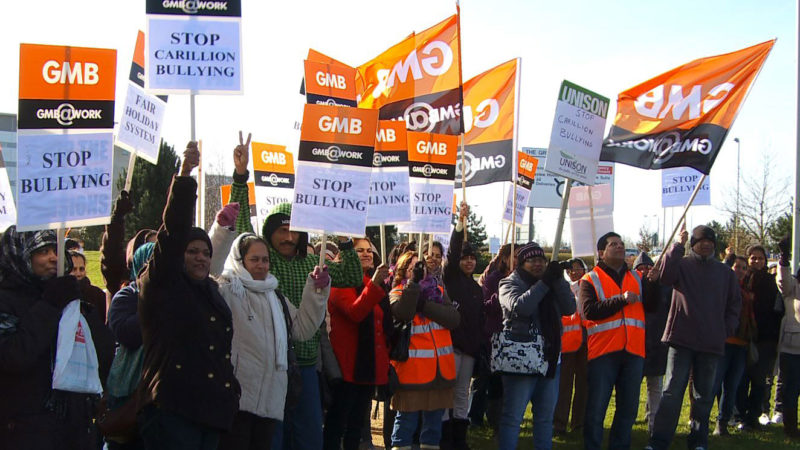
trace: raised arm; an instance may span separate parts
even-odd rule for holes
[[[124,216],[132,211],[133,206],[127,191],[122,190],[117,198],[110,222],[105,228],[100,247],[100,264],[107,291],[108,298],[112,298],[122,286],[123,282],[129,279],[130,275],[127,267],[125,251],[124,231],[125,223]]]
[[[447,256],[447,261],[444,267],[444,278],[451,279],[455,277],[460,269],[459,265],[461,257],[464,239],[464,232],[469,211],[468,205],[462,201],[458,219],[450,238]]]
[[[329,262],[327,263],[332,282],[332,287],[359,287],[362,281],[363,272],[360,261],[357,254],[354,249],[354,244],[352,240],[339,241],[339,254],[340,262]]]
[[[229,202],[239,204],[239,209],[235,221],[235,231],[239,233],[249,232],[253,232],[252,224],[250,220],[249,193],[247,182],[249,178],[249,172],[247,168],[250,152],[249,148],[252,134],[248,133],[246,143],[243,139],[241,130],[239,136],[240,143],[234,148],[233,157],[235,168]]]
[[[146,291],[147,284],[165,281],[181,273],[184,262],[184,246],[192,226],[193,214],[196,198],[197,183],[189,176],[193,168],[198,166],[200,154],[196,142],[191,141],[184,152],[184,159],[179,176],[174,177],[171,185],[163,215],[163,227],[159,232],[153,254],[142,279],[141,291]]]
[[[680,261],[683,257],[685,253],[685,245],[688,240],[688,233],[683,223],[680,234],[680,242],[674,243],[672,247],[664,256],[663,268],[661,272],[661,283],[665,285],[672,286],[678,281],[680,266]]]

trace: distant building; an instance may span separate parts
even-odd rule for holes
[[[16,114],[0,113],[0,146],[2,149],[2,158],[6,166],[11,189],[15,198],[16,195],[17,165],[17,119]]]

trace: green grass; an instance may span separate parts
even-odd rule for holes
[[[732,435],[725,437],[709,436],[709,447],[718,449],[723,448],[727,450],[750,449],[796,449],[800,447],[797,442],[791,442],[784,438],[782,426],[771,424],[763,432],[756,432],[742,433],[731,431]],[[632,449],[642,449],[647,443],[648,437],[647,426],[644,420],[646,395],[646,388],[643,382],[637,419],[632,432]],[[470,427],[469,442],[471,448],[477,450],[497,448],[497,444],[492,435],[492,431],[487,427]],[[684,400],[678,427],[670,449],[686,449],[686,438],[688,434],[689,406],[688,395]],[[579,431],[575,433],[569,433],[563,437],[556,437],[553,441],[555,449],[583,449],[582,433]],[[521,428],[518,448],[533,448],[531,409],[527,409]],[[605,432],[603,448],[607,446],[608,431],[613,420],[614,400],[612,396],[604,423]],[[716,403],[710,415],[712,419],[716,418],[717,408]],[[714,420],[710,420],[710,430],[714,429]]]
[[[100,253],[99,251],[85,251],[84,254],[86,257],[87,271],[87,275],[91,281],[92,284],[102,289],[105,289],[105,283],[101,274],[99,261]]]

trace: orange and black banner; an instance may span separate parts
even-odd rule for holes
[[[695,60],[656,77],[619,94],[615,121],[603,145],[600,160],[618,162],[646,169],[659,169],[673,167],[691,167],[703,173],[708,174],[747,94],[776,41],[772,40],[734,52]]]
[[[287,151],[285,146],[256,142],[252,142],[252,157],[255,185],[260,186],[294,189],[295,177],[293,155]]]
[[[408,131],[407,135],[409,176],[413,178],[421,178],[450,181],[454,180],[458,142],[458,136]]]
[[[301,131],[301,138],[298,153],[298,161],[305,161],[348,165],[371,168],[373,164],[373,155],[378,121],[377,116],[377,111],[366,109],[325,105],[305,104]]]
[[[405,127],[405,123],[401,121],[379,120],[373,164],[374,168],[387,167],[404,167],[408,165],[407,136],[407,131]]]
[[[116,72],[116,50],[91,48],[24,44],[20,45],[20,72],[18,129],[94,129],[113,128]]]
[[[515,59],[495,67],[472,78],[464,83],[464,110],[465,182],[468,187],[504,181],[511,181],[513,167],[513,145],[515,117],[517,60]],[[461,167],[460,162],[457,166],[456,183],[461,183]]]
[[[357,68],[356,82],[360,108],[380,109],[380,119],[405,120],[408,130],[444,134],[461,134],[464,128],[462,114],[463,95],[461,87],[458,15],[454,15],[420,33],[415,33],[387,50],[377,57]]]

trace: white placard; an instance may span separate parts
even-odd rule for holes
[[[0,233],[4,232],[10,225],[16,224],[17,220],[17,213],[10,185],[6,168],[2,167],[0,170]]]
[[[411,208],[410,223],[403,227],[403,232],[420,233],[448,233],[451,227],[453,199],[453,184],[449,182],[444,183],[416,178],[411,178],[409,183],[410,189],[410,204]]]
[[[363,237],[365,232],[370,176],[370,169],[357,168],[352,166],[319,164],[299,161],[296,173],[294,196],[290,227],[294,230],[357,237]]]
[[[613,199],[609,185],[598,185],[594,186],[585,186],[573,187],[570,192],[569,207],[572,248],[573,257],[596,255],[596,243],[600,236],[613,230]]]
[[[537,168],[532,191],[529,199],[528,206],[538,208],[551,208],[558,209],[561,205],[566,179],[549,173],[544,168],[547,149],[541,148],[522,148],[524,152],[537,158],[539,162]],[[614,178],[615,168],[614,163],[601,161],[598,165],[597,173],[595,179],[595,184],[610,184],[613,198],[614,188]],[[578,182],[574,182],[573,187],[584,185]]]
[[[17,229],[21,231],[96,225],[108,223],[111,211],[113,138],[112,132],[72,134],[43,134],[21,131],[18,134],[18,171],[17,186],[18,214]]]
[[[394,224],[410,221],[409,171],[407,166],[379,169],[373,169],[370,186],[369,204],[367,218],[367,225]]]
[[[564,80],[560,89],[545,167],[548,172],[587,184],[594,184],[601,150],[609,99]]]
[[[530,193],[531,191],[521,186],[517,186],[516,195],[516,208],[514,209],[513,198],[513,184],[508,184],[508,191],[506,197],[506,204],[504,210],[503,220],[507,222],[512,222],[512,209],[516,212],[516,217],[515,222],[517,226],[522,226],[524,219]]]
[[[682,207],[686,205],[703,174],[700,172],[690,167],[680,167],[678,168],[672,168],[662,169],[662,207]],[[693,205],[710,205],[710,177],[706,177],[698,193],[693,202]]]
[[[120,119],[117,140],[117,144],[153,164],[157,163],[163,120],[166,107],[166,103],[156,96],[147,93],[141,88],[133,83],[128,83],[128,87],[125,105]]]

